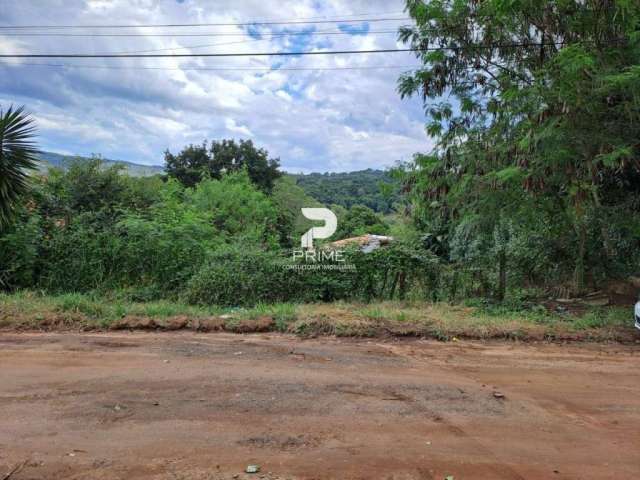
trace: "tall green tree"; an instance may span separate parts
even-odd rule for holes
[[[38,150],[35,143],[35,125],[32,117],[24,111],[24,106],[13,109],[11,105],[6,111],[0,110],[0,228],[6,226],[13,216],[20,199],[29,189],[29,172],[37,168]]]
[[[537,208],[546,209],[546,216],[567,226],[565,253],[573,257],[575,289],[584,288],[586,262],[601,253],[606,257],[616,256],[606,222],[595,220],[605,201],[607,179],[640,167],[640,98],[637,93],[640,82],[640,3],[627,0],[407,0],[406,7],[415,24],[401,29],[400,39],[415,48],[422,67],[399,78],[399,90],[402,96],[420,95],[428,118],[427,132],[438,141],[432,155],[418,156],[407,184],[412,190],[416,203],[414,211],[423,221],[434,224],[436,219],[449,230],[468,215],[485,216],[490,231],[519,210],[513,202],[524,191]],[[599,224],[597,236],[588,227]]]
[[[205,142],[201,145],[189,145],[176,155],[172,154],[169,150],[165,150],[165,170],[169,176],[175,178],[186,187],[194,187],[197,183],[201,181],[204,175],[209,173],[209,165],[210,161],[207,143]]]
[[[246,169],[251,180],[258,188],[265,192],[270,193],[273,188],[275,180],[280,177],[279,164],[279,159],[270,158],[268,152],[264,149],[255,147],[251,140],[223,140],[215,141],[208,147],[206,142],[199,146],[190,145],[182,150],[179,154],[173,155],[169,151],[165,151],[165,169],[169,175],[176,178],[187,187],[194,187],[205,175],[215,179],[220,179],[224,173],[232,173]]]
[[[312,221],[303,216],[301,209],[307,207],[322,207],[323,205],[311,196],[307,195],[303,189],[297,185],[293,176],[286,175],[276,180],[271,197],[272,202],[276,206],[278,213],[278,219],[277,228],[280,238],[280,245],[287,248],[296,247],[299,245],[301,236],[310,228],[315,224]]]
[[[344,215],[341,215],[336,211],[338,218],[338,229],[332,238],[337,239],[341,239],[368,234],[372,234],[383,235],[388,233],[389,227],[380,216],[371,209],[363,205],[353,205],[350,209],[346,211]]]

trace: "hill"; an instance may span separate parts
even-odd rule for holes
[[[116,164],[124,166],[128,174],[132,176],[148,176],[158,174],[162,174],[164,170],[164,166],[155,166],[143,165],[130,162],[103,158],[104,163],[108,166]],[[52,152],[42,151],[40,154],[40,158],[43,163],[42,169],[45,170],[51,167],[55,167],[65,169],[72,161],[79,161],[88,160],[88,157],[78,156],[64,155]]]
[[[382,170],[369,169],[360,171],[337,173],[284,174],[293,179],[298,186],[303,189],[306,194],[325,205],[338,205],[348,208],[357,204],[364,205],[379,213],[388,213],[392,211],[392,206],[399,198],[398,182],[387,172]],[[164,166],[156,166],[143,165],[132,162],[102,158],[106,166],[117,164],[124,166],[129,175],[138,177],[155,175],[164,173]],[[43,163],[42,170],[54,167],[65,169],[71,162],[88,160],[88,157],[67,155],[46,151],[41,151],[40,158]]]
[[[326,205],[336,204],[348,208],[356,204],[364,205],[377,212],[388,213],[392,210],[392,206],[399,198],[399,189],[398,182],[387,171],[369,169],[365,170],[342,173],[317,173],[292,175],[295,179],[297,184],[309,195]]]

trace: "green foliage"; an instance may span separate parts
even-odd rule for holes
[[[175,179],[162,180],[158,177],[132,178],[96,159],[91,162],[73,164],[66,171],[53,170],[50,176],[36,183],[29,203],[10,230],[0,236],[3,289],[38,288],[46,291],[72,294],[96,292],[113,297],[115,302],[182,298],[189,302],[205,305],[252,306],[260,303],[413,298],[457,298],[466,291],[464,274],[455,273],[420,241],[420,235],[407,224],[395,223],[393,233],[405,239],[366,254],[357,248],[344,251],[344,263],[329,261],[316,263],[293,259],[291,252],[281,247],[297,247],[300,234],[310,226],[309,221],[300,218],[299,209],[316,203],[288,178],[278,181],[270,197],[255,187],[245,170],[201,181],[193,188],[185,188]],[[387,233],[390,227],[375,213],[366,207],[355,205],[348,210],[335,206],[346,236],[364,233]]]
[[[196,210],[185,205],[176,205],[175,210],[158,212],[158,214],[148,217],[137,214],[126,214],[115,224],[111,234],[120,240],[115,253],[114,266],[116,271],[118,286],[143,288],[149,287],[162,294],[171,296],[182,287],[198,269],[213,249],[222,242],[217,237],[217,231],[208,220],[207,216]]]
[[[213,253],[206,264],[193,276],[186,287],[185,296],[188,302],[199,304],[211,304],[224,306],[247,305],[254,305],[261,302],[274,302],[284,300],[291,289],[286,287],[290,284],[291,276],[281,267],[283,263],[276,253],[247,248],[241,245],[230,245]]]
[[[117,253],[122,240],[113,234],[110,228],[110,220],[107,212],[86,212],[75,216],[70,224],[55,226],[50,229],[43,244],[44,251],[40,260],[44,268],[40,272],[39,284],[48,289],[55,291],[82,292],[102,287],[110,287],[115,286],[111,282],[117,263]]]
[[[493,285],[490,290],[502,298],[507,282],[529,281],[558,282],[572,277],[576,291],[583,291],[587,277],[592,281],[637,271],[637,253],[630,252],[622,263],[615,232],[623,230],[628,243],[640,248],[639,237],[631,237],[638,211],[638,190],[633,181],[640,171],[640,112],[638,95],[640,52],[640,4],[626,1],[592,2],[536,0],[516,3],[497,0],[462,2],[406,0],[407,10],[416,23],[401,29],[399,38],[414,47],[423,66],[400,77],[398,88],[402,96],[419,95],[424,102],[428,132],[437,143],[430,155],[418,155],[404,169],[404,189],[409,192],[415,226],[448,245],[439,252],[445,261],[479,269]],[[424,53],[423,46],[452,45],[455,49]],[[627,220],[614,219],[613,211],[625,211]],[[445,94],[457,104],[441,102]]]
[[[277,228],[281,246],[288,248],[299,245],[301,236],[314,224],[302,215],[301,208],[310,207],[320,207],[323,205],[315,199],[306,194],[304,190],[296,184],[293,177],[286,175],[277,180],[270,198],[278,211],[278,224]]]
[[[7,183],[7,157],[29,168],[29,123],[17,123],[26,130],[13,153],[3,147],[0,159],[0,222],[17,212],[16,221],[0,234],[0,280],[4,289],[33,288],[70,294],[60,308],[90,313],[95,307],[77,292],[117,292],[118,300],[176,298],[200,305],[251,306],[272,302],[307,302],[345,300],[456,300],[483,297],[477,329],[484,331],[519,314],[514,305],[528,302],[520,292],[573,281],[576,292],[602,284],[607,278],[640,273],[640,96],[640,4],[626,0],[603,2],[569,0],[487,1],[407,0],[407,10],[415,24],[401,29],[400,38],[414,48],[422,67],[401,77],[398,88],[402,96],[418,95],[424,103],[428,133],[435,138],[435,148],[390,172],[375,171],[279,177],[278,161],[248,141],[224,141],[188,147],[178,154],[165,153],[167,176],[135,179],[98,159],[71,164],[65,171],[53,169],[45,179],[37,179],[28,198],[24,182]],[[339,219],[336,238],[372,233],[395,235],[396,242],[367,254],[355,247],[345,252],[345,270],[327,268],[337,263],[294,260],[289,250],[312,224],[301,216],[300,208],[329,204]],[[354,330],[323,318],[295,320],[285,306],[278,328],[305,331],[318,328],[338,334]],[[369,309],[362,335],[389,316],[386,310]],[[583,321],[590,329],[611,324],[613,320],[594,316]],[[429,332],[447,338],[456,330],[428,324]],[[526,312],[537,325],[551,320],[540,311]],[[119,314],[119,308],[91,315]],[[426,51],[431,46],[451,47],[438,51]],[[401,221],[406,211],[413,223]]]
[[[399,184],[390,172],[368,169],[361,171],[342,173],[313,173],[306,175],[292,175],[295,179],[297,184],[309,195],[326,205],[339,205],[348,209],[357,204],[363,205],[378,213],[389,213],[394,209],[394,205],[400,201]]]
[[[279,170],[279,159],[272,159],[266,150],[254,147],[252,140],[224,140],[212,142],[209,148],[206,142],[199,146],[189,145],[176,155],[171,154],[167,149],[165,153],[165,169],[170,176],[176,178],[185,186],[192,187],[207,176],[218,180],[226,173],[231,173],[246,169],[251,180],[259,189],[265,192],[271,192],[275,181],[281,174]]]
[[[29,208],[24,210],[15,224],[0,237],[2,266],[0,273],[3,288],[37,287],[56,292],[124,291],[128,298],[150,300],[161,297],[178,297],[192,278],[220,250],[227,244],[268,251],[277,247],[277,221],[279,212],[268,197],[254,186],[245,171],[223,175],[220,180],[204,180],[193,189],[186,189],[176,180],[162,181],[159,177],[134,178],[123,175],[117,166],[104,166],[99,159],[71,164],[66,171],[55,170],[35,186]]]
[[[37,169],[37,149],[34,142],[35,128],[33,119],[24,112],[24,106],[14,109],[11,105],[6,111],[0,110],[0,231],[9,224],[14,215],[20,200],[27,193],[29,186],[29,171]]]
[[[368,207],[361,205],[354,205],[341,216],[340,212],[336,212],[338,219],[338,228],[334,236],[335,239],[340,239],[368,234],[384,235],[388,233],[389,227],[380,216]]]
[[[62,204],[64,210],[84,212],[105,209],[113,209],[122,203],[126,189],[126,182],[125,177],[121,175],[122,167],[118,165],[105,166],[100,158],[95,157],[86,161],[73,161],[65,172],[59,171],[51,172],[48,178],[50,188],[56,195],[56,200]]]
[[[277,226],[278,212],[269,198],[253,186],[246,171],[241,171],[224,175],[220,180],[206,180],[199,183],[194,190],[187,190],[186,199],[198,212],[208,212],[214,226],[228,238],[233,238],[238,242],[275,246],[277,242]]]
[[[40,216],[36,213],[31,214],[23,208],[15,222],[6,228],[0,238],[0,289],[27,288],[34,285],[37,277],[38,252],[43,239]]]

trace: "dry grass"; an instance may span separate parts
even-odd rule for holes
[[[72,294],[49,296],[31,292],[21,292],[10,295],[0,295],[0,328],[13,330],[20,329],[61,330],[146,329],[173,330],[185,328],[201,331],[227,331],[241,333],[260,331],[279,331],[304,336],[332,335],[365,337],[382,336],[409,336],[435,338],[444,341],[460,338],[482,339],[561,340],[632,341],[640,337],[633,328],[630,309],[612,308],[593,309],[578,317],[550,313],[543,309],[516,311],[503,307],[468,306],[420,302],[382,302],[370,304],[344,303],[259,305],[251,309],[224,309],[213,307],[196,307],[167,301],[139,303],[108,300],[88,295]]]

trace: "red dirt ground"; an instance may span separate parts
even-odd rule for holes
[[[441,343],[417,340],[391,342],[325,338],[309,340],[273,334],[134,333],[90,334],[0,334],[0,479],[17,466],[11,480],[42,479],[225,479],[240,478],[291,479],[443,479],[450,474],[455,479],[631,479],[640,477],[640,345],[590,344]],[[257,476],[242,473],[249,463],[262,466]]]

